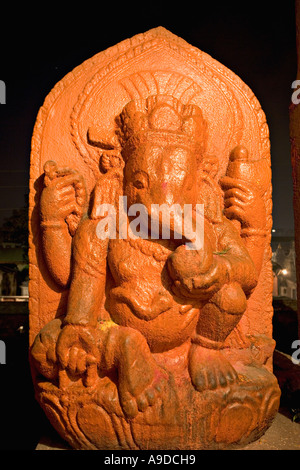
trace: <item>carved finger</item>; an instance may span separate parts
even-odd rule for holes
[[[184,279],[183,278],[182,283],[185,289],[189,292],[191,292],[193,289],[193,279],[191,278],[187,278],[189,279]]]
[[[97,364],[94,362],[87,365],[86,375],[84,379],[84,384],[86,387],[90,387],[94,385],[98,377],[97,370]]]
[[[78,192],[84,190],[84,183],[82,175],[78,173],[79,179],[75,182],[74,187],[75,187],[75,191]]]
[[[218,283],[215,283],[210,286],[211,287],[203,288],[202,288],[200,293],[199,294],[199,298],[202,300],[207,300],[211,298],[217,291],[219,287]]]
[[[177,278],[177,276],[172,263],[172,258],[173,260],[172,256],[174,255],[171,255],[168,259],[167,266],[168,272],[171,278],[171,279],[176,280]]]
[[[86,202],[86,198],[84,197],[82,197],[76,196],[76,204],[80,207],[84,206]]]
[[[61,208],[71,204],[73,204],[75,208],[76,201],[75,196],[73,191],[73,194],[68,194],[64,196],[60,199],[58,203],[58,207]]]
[[[207,383],[209,389],[212,390],[216,389],[218,384],[217,382],[215,368],[211,369],[209,367],[206,371],[206,375]]]
[[[248,193],[237,188],[232,188],[225,191],[225,196],[226,200],[228,198],[235,197],[245,202],[250,201],[248,200],[252,198],[251,197]]]
[[[235,206],[233,207],[232,207],[224,209],[224,215],[229,219],[236,219],[242,222],[245,216],[245,211],[240,207]]]
[[[81,349],[78,352],[77,357],[76,372],[79,374],[81,374],[85,372],[87,367],[87,356],[85,351]]]
[[[76,204],[73,202],[66,205],[62,205],[62,207],[60,209],[63,216],[66,217],[71,214],[71,213],[76,211]]]
[[[204,391],[207,387],[206,380],[206,375],[203,370],[199,370],[197,374],[194,378],[193,382],[196,389],[196,390],[200,392]]]
[[[82,176],[78,173],[73,173],[75,174],[72,174],[59,178],[57,184],[56,182],[56,186],[58,189],[63,188],[67,186],[75,186],[78,182],[82,180]]]
[[[47,361],[54,363],[56,362],[57,358],[56,356],[55,345],[51,345],[48,349],[46,353],[46,357]]]
[[[175,282],[171,287],[172,292],[178,297],[181,298],[188,298],[190,297],[188,292],[182,287],[179,281],[175,281]]]
[[[138,409],[141,411],[145,411],[149,405],[148,400],[145,394],[144,393],[137,397],[137,401]]]
[[[79,339],[81,346],[87,353],[87,363],[90,365],[96,364],[99,359],[99,350],[94,337],[94,331],[91,329],[86,328],[81,328],[79,332]]]
[[[87,195],[86,188],[82,177],[79,182],[74,185],[76,201],[76,204],[81,207],[85,206],[87,203]]]
[[[45,173],[44,180],[45,186],[49,186],[51,184],[56,184],[59,178],[64,177],[64,176],[77,173],[77,171],[70,168],[67,168],[59,169],[55,161],[49,161],[45,163],[44,168],[44,175]]]
[[[69,350],[68,348],[64,346],[63,342],[59,342],[59,338],[57,343],[56,350],[56,351],[59,361],[61,365],[64,369],[67,368],[69,361]]]
[[[193,306],[191,304],[187,304],[185,305],[181,305],[180,309],[180,313],[183,315],[191,310]]]
[[[238,376],[235,370],[233,369],[228,371],[227,371],[225,376],[227,381],[229,385],[235,382],[238,378]]]
[[[77,170],[76,170],[72,168],[66,167],[64,168],[58,168],[57,173],[57,175],[59,178],[64,177],[70,175],[79,174]]]
[[[191,291],[190,296],[191,298],[196,299],[203,301],[207,300],[212,297],[217,290],[218,290],[218,286],[216,282],[208,287],[204,287],[202,286],[198,288],[196,288]]]
[[[157,393],[156,392],[154,389],[155,388],[150,387],[152,388],[147,389],[145,393],[146,396],[148,401],[149,406],[153,406],[155,402]]]
[[[208,289],[212,287],[214,284],[213,278],[212,277],[204,276],[200,276],[193,279],[193,286],[194,290],[204,289]]]
[[[224,204],[225,208],[228,208],[233,206],[237,207],[241,207],[243,208],[245,204],[245,202],[240,200],[240,199],[233,197],[228,198],[224,199]]]
[[[177,280],[172,286],[172,290],[175,295],[182,298],[195,298],[195,299],[199,297],[200,296],[196,294],[196,295],[189,290],[187,289]]]
[[[127,392],[123,392],[121,398],[121,402],[122,408],[125,414],[128,418],[135,418],[137,415],[139,410],[135,399]]]
[[[77,372],[78,358],[80,353],[80,349],[78,347],[74,346],[70,349],[69,356],[69,360],[68,367],[70,371],[72,374],[76,374]]]
[[[227,190],[236,188],[242,191],[243,192],[249,193],[251,191],[249,187],[248,183],[244,182],[244,181],[227,176],[224,177],[219,180],[219,183],[224,191],[228,191]]]
[[[85,198],[87,197],[86,190],[85,186],[83,184],[79,186],[77,185],[76,184],[75,189],[76,197],[80,198],[79,197]]]
[[[61,197],[69,195],[73,195],[75,198],[75,194],[74,187],[71,185],[69,185],[61,188],[57,188],[57,194]]]
[[[65,368],[68,366],[69,358],[69,351],[70,349],[76,341],[77,339],[77,332],[68,330],[63,330],[59,336],[57,341],[56,348],[56,353],[63,368]]]
[[[77,196],[78,194],[78,197],[82,197],[86,195],[86,190],[85,185],[83,181],[83,179],[80,183],[79,185],[79,183],[75,185],[75,190]]]

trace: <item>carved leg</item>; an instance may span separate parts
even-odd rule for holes
[[[238,323],[246,309],[247,303],[245,295],[243,291],[238,283],[233,283],[223,286],[201,310],[195,334],[193,338],[189,356],[189,370],[192,382],[195,388],[199,391],[206,389],[215,389],[219,387],[225,387],[237,380],[237,375],[233,367],[223,355],[221,351],[224,342],[229,334]]]
[[[140,332],[130,328],[117,326],[109,330],[105,343],[105,355],[104,360],[107,370],[116,368],[118,372],[118,389],[120,402],[123,410],[128,418],[133,418],[137,415],[138,411],[145,411],[148,406],[154,405],[159,397],[163,394],[165,386],[168,380],[168,375],[156,362],[151,353],[147,342]]]
[[[148,406],[152,406],[163,393],[164,388],[168,380],[168,373],[158,366],[150,351],[147,341],[139,332],[131,328],[118,326],[112,322],[104,322],[97,327],[98,344],[101,348],[101,362],[98,366],[99,373],[106,375],[113,370],[117,370],[119,399],[123,410],[127,417],[132,418],[136,416],[139,411],[144,411]],[[59,379],[59,366],[56,351],[56,344],[61,330],[62,320],[56,319],[47,324],[36,337],[31,350],[31,355],[34,365],[38,372],[52,382],[59,381],[59,386],[63,386]]]

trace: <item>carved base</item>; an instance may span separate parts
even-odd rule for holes
[[[222,449],[243,446],[261,437],[270,425],[277,412],[279,405],[280,391],[275,377],[263,367],[235,365],[239,378],[237,383],[229,387],[206,391],[201,393],[196,391],[187,376],[171,376],[163,402],[161,400],[143,412],[139,412],[136,418],[130,420],[126,419],[119,403],[117,387],[113,379],[100,377],[95,387],[86,388],[79,381],[63,390],[48,382],[36,382],[37,398],[51,423],[60,435],[75,449],[131,450],[146,449],[157,450],[170,449]]]

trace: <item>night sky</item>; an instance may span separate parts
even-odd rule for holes
[[[236,73],[252,90],[259,100],[266,115],[270,130],[273,177],[274,228],[293,230],[292,184],[290,156],[288,109],[292,92],[291,84],[296,78],[296,60],[294,2],[287,0],[279,2],[258,1],[246,2],[183,2],[163,3],[159,6],[152,2],[140,2],[137,10],[131,5],[110,2],[111,6],[103,7],[103,2],[73,2],[67,10],[62,3],[56,5],[52,2],[39,4],[39,9],[30,11],[29,3],[15,4],[5,10],[1,5],[0,62],[0,80],[5,80],[7,96],[6,104],[0,106],[0,222],[11,213],[11,209],[24,206],[24,196],[28,191],[29,160],[32,130],[39,108],[54,85],[75,67],[95,54],[127,38],[157,26],[163,26],[193,45],[204,51]]]

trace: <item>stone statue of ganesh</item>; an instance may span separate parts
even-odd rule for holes
[[[57,289],[68,292],[65,311],[44,325],[35,338],[30,350],[32,366],[36,372],[39,401],[57,430],[74,448],[93,449],[172,449],[222,448],[245,444],[263,433],[277,410],[279,393],[275,378],[263,365],[267,357],[257,359],[253,353],[259,346],[249,339],[249,346],[233,352],[225,343],[244,316],[248,301],[256,287],[262,267],[266,240],[266,213],[261,165],[251,161],[246,146],[236,145],[231,151],[226,173],[218,179],[219,157],[207,154],[208,124],[199,105],[186,104],[171,94],[157,93],[141,99],[131,99],[115,117],[114,127],[106,140],[93,128],[88,129],[86,137],[88,144],[101,150],[100,173],[92,192],[88,194],[84,177],[73,167],[62,167],[50,158],[44,165],[43,183],[39,204],[41,247],[47,269]],[[115,208],[118,229],[120,214],[119,199],[126,196],[128,207],[142,203],[149,215],[157,217],[158,237],[151,237],[150,224],[145,223],[146,236],[130,237],[127,229],[132,218],[129,210],[121,232],[117,229],[115,237],[99,237],[98,228],[108,204]],[[196,204],[203,204],[203,244],[190,250],[185,233],[179,238],[175,228],[174,212],[170,212],[169,239],[161,237],[164,222],[160,211],[153,215],[152,206],[172,208],[175,204],[183,208],[188,204],[192,207],[192,226],[196,224]]]

